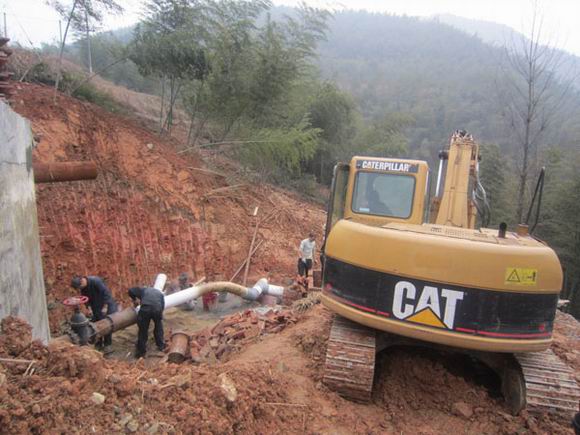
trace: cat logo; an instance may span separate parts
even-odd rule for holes
[[[457,305],[459,301],[463,300],[464,292],[447,289],[439,289],[436,287],[425,285],[419,294],[414,284],[406,281],[400,281],[395,286],[392,311],[394,316],[399,319],[441,328],[453,329]]]

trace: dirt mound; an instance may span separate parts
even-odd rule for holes
[[[98,180],[37,185],[37,203],[44,271],[52,333],[58,332],[65,313],[59,301],[72,294],[68,284],[74,273],[93,274],[103,276],[118,299],[124,299],[127,287],[152,283],[156,273],[165,272],[172,278],[185,271],[196,277],[206,276],[210,280],[230,277],[247,255],[256,220],[274,212],[274,217],[260,227],[256,243],[262,242],[252,261],[250,279],[268,275],[274,280],[293,274],[295,269],[295,253],[299,242],[311,228],[321,236],[324,210],[313,204],[307,205],[294,194],[266,185],[252,185],[235,182],[203,172],[204,163],[197,154],[177,154],[179,143],[156,135],[140,126],[134,119],[111,114],[95,106],[61,95],[54,105],[52,89],[38,85],[20,84],[12,103],[15,110],[32,121],[33,132],[39,143],[33,154],[36,161],[94,160],[99,167]],[[251,216],[258,205],[258,218]]]
[[[2,319],[0,325],[2,333],[0,336],[0,348],[4,350],[9,355],[15,356],[21,353],[29,345],[32,340],[32,328],[27,322],[19,318],[13,316],[9,316]]]
[[[0,361],[0,422],[7,433],[100,432],[180,433],[334,433],[338,434],[403,433],[437,434],[458,433],[510,434],[517,433],[550,434],[571,434],[570,425],[547,416],[533,417],[524,413],[517,417],[511,417],[489,383],[472,374],[478,370],[455,355],[399,347],[380,355],[375,390],[371,404],[359,404],[348,401],[331,392],[320,382],[331,315],[324,307],[317,305],[279,332],[263,335],[257,340],[240,343],[239,351],[231,354],[228,361],[199,365],[188,362],[178,365],[167,363],[148,368],[141,362],[135,364],[103,359],[100,354],[88,348],[75,347],[63,341],[54,341],[47,348],[36,342],[24,342],[22,351],[11,358],[22,358],[23,364]],[[19,322],[12,321],[4,343],[15,342],[28,329]],[[8,349],[1,345],[0,356],[8,355]]]
[[[280,420],[271,404],[285,401],[284,391],[289,387],[283,382],[271,377],[266,368],[242,364],[235,367],[202,367],[169,365],[160,370],[148,370],[141,367],[103,359],[100,354],[87,348],[76,347],[63,341],[55,341],[47,347],[40,346],[42,352],[34,351],[34,371],[23,372],[22,364],[2,363],[6,368],[1,377],[0,398],[3,405],[0,410],[0,423],[5,433],[43,433],[87,431],[102,433],[118,432],[179,433],[195,432],[212,433],[256,432],[275,433]],[[21,338],[22,328],[11,328],[6,335],[13,341]],[[31,356],[32,342],[22,344],[29,347],[15,356],[22,358]],[[4,354],[9,350],[0,346],[0,354]]]
[[[574,317],[569,314],[558,311],[554,329],[554,343],[552,348],[557,355],[571,367],[575,370],[576,379],[580,384],[580,330],[579,323]]]

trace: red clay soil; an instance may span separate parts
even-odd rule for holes
[[[578,326],[579,322],[571,315],[557,310],[554,332],[554,343],[552,348],[557,355],[568,365],[575,370],[576,379],[580,384],[580,329]]]
[[[9,318],[3,320],[0,345],[0,425],[6,433],[94,432],[99,433],[261,433],[276,434],[296,433],[371,434],[394,433],[440,434],[459,433],[508,434],[572,434],[568,422],[553,420],[549,415],[531,416],[524,412],[518,417],[511,416],[501,398],[494,393],[488,382],[477,380],[472,374],[478,370],[465,361],[458,364],[457,355],[396,348],[380,356],[375,390],[371,404],[359,404],[347,401],[320,383],[331,314],[319,304],[303,315],[296,314],[280,333],[267,333],[247,342],[225,362],[215,360],[198,364],[189,360],[181,365],[165,363],[149,368],[141,362],[134,364],[102,358],[101,354],[88,347],[81,348],[56,339],[47,348],[36,342],[30,343],[29,328],[24,322]],[[2,358],[23,359],[24,363],[6,362]]]
[[[270,276],[275,280],[294,273],[298,243],[310,229],[321,235],[324,213],[320,206],[306,203],[295,194],[266,185],[246,185],[219,193],[212,191],[229,186],[225,178],[192,169],[205,167],[200,158],[190,153],[176,154],[179,144],[169,139],[163,139],[140,126],[138,120],[109,113],[93,105],[60,94],[54,105],[52,89],[40,85],[19,84],[13,100],[13,109],[30,120],[38,145],[34,152],[34,160],[41,162],[77,160],[94,160],[99,168],[98,180],[37,185],[37,203],[44,271],[52,332],[58,332],[65,312],[59,302],[73,293],[68,284],[75,273],[103,276],[117,298],[123,298],[127,287],[152,283],[156,274],[163,272],[174,278],[183,271],[210,279],[223,277],[229,279],[247,255],[256,218],[252,216],[255,206],[260,206],[258,218],[275,213],[260,229],[258,238],[264,241],[252,262],[251,277]]]

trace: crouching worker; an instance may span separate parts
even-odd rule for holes
[[[80,291],[81,295],[89,297],[87,304],[91,310],[91,321],[96,322],[103,319],[108,315],[115,313],[118,309],[117,303],[113,298],[111,292],[102,279],[96,276],[73,276],[70,286]],[[112,344],[112,334],[108,334],[96,343],[96,347],[103,350],[105,354],[113,353]]]
[[[140,306],[137,318],[138,330],[138,338],[136,346],[136,358],[140,358],[146,355],[148,335],[148,331],[151,320],[154,322],[154,336],[156,345],[159,350],[163,351],[165,347],[164,335],[162,322],[164,307],[165,307],[164,296],[162,292],[152,287],[134,287],[129,289],[128,293],[135,307]]]

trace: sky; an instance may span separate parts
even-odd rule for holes
[[[337,1],[325,0],[306,0],[308,5],[336,10],[347,9],[365,9],[370,11],[413,16],[428,17],[439,14],[451,14],[463,17],[505,24],[522,33],[527,33],[531,17],[533,0],[341,0]],[[59,41],[59,17],[53,9],[46,5],[46,0],[0,0],[0,29],[4,34],[4,13],[6,17],[8,36],[25,46],[39,46],[41,42]],[[580,26],[576,23],[580,17],[580,0],[537,0],[540,5],[544,21],[545,38],[560,48],[580,56]],[[131,25],[138,21],[143,0],[116,0],[125,7],[125,12],[120,16],[107,18],[104,29],[108,30]],[[298,4],[300,0],[274,0],[274,4],[293,6]]]

